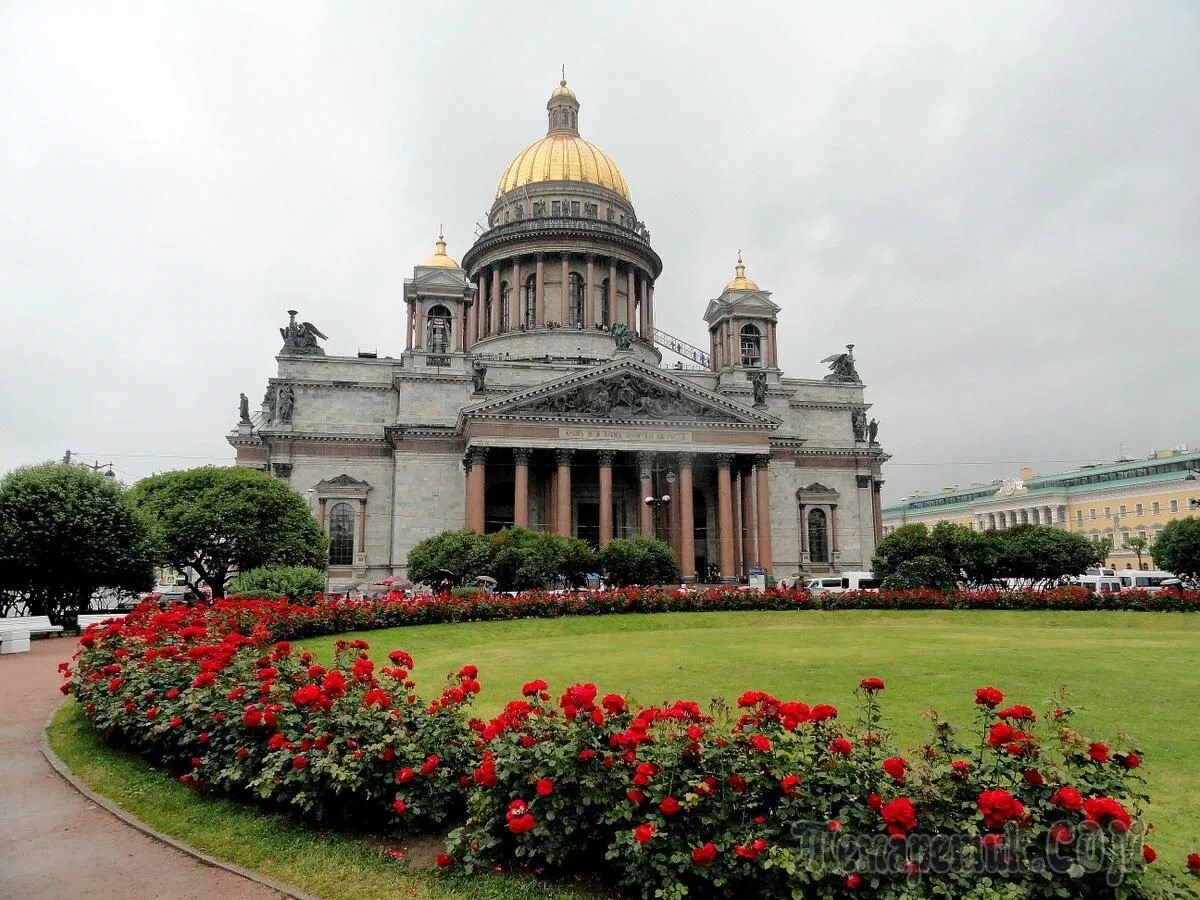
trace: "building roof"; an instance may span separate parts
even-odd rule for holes
[[[1011,499],[1016,502],[1041,496],[1089,491],[1102,484],[1121,486],[1147,485],[1180,480],[1191,469],[1200,468],[1200,451],[1184,451],[1165,456],[1157,455],[1141,459],[1116,461],[1110,464],[1087,466],[1052,474],[1037,476],[1023,481],[1024,491],[1009,498],[996,497],[1005,482],[998,480],[985,485],[908,497],[885,508],[883,514],[921,511],[964,512],[976,505],[1002,499]]]
[[[437,241],[435,243],[435,253],[420,264],[427,267],[453,268],[455,269],[460,268],[459,264],[452,258],[447,255],[446,248],[446,243],[442,234],[439,234]]]

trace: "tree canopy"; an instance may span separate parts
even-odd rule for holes
[[[413,582],[419,584],[438,585],[444,572],[452,573],[448,577],[452,586],[462,585],[470,577],[491,574],[492,546],[488,538],[468,529],[442,532],[421,540],[409,550],[407,558],[407,576]]]
[[[614,539],[599,552],[599,563],[608,583],[618,586],[667,584],[678,581],[679,571],[670,547],[666,542],[653,537],[638,536],[632,539]]]
[[[57,623],[87,609],[93,594],[98,590],[143,591],[153,586],[154,576],[150,529],[134,509],[121,485],[82,467],[57,462],[13,469],[0,482],[0,592],[10,604],[23,604],[31,615],[47,615]]]
[[[886,586],[913,586],[912,581],[927,580],[923,587],[944,587],[947,572],[951,581],[978,586],[991,583],[1000,578],[1014,579],[1032,584],[1048,584],[1083,572],[1103,559],[1102,548],[1082,535],[1074,534],[1053,526],[1023,525],[1000,531],[976,531],[961,525],[940,523],[930,530],[923,524],[902,525],[878,544],[872,566],[874,576],[886,580],[900,572],[904,577],[894,579]],[[932,559],[940,560],[942,565],[933,565]]]
[[[1200,518],[1189,517],[1168,522],[1154,541],[1150,551],[1155,564],[1159,568],[1173,573],[1192,582],[1200,581]]]
[[[132,502],[151,522],[158,559],[182,572],[195,571],[197,580],[211,587],[213,597],[223,597],[229,573],[269,566],[307,566],[324,570],[328,561],[328,540],[313,516],[304,497],[267,473],[243,467],[207,467],[154,475],[142,480],[129,491]]]

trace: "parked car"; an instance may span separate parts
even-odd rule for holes
[[[1092,574],[1089,570],[1089,574],[1072,577],[1065,582],[1068,587],[1080,587],[1098,593],[1119,593],[1122,588],[1120,579],[1114,574]]]
[[[1151,593],[1157,593],[1171,588],[1165,582],[1176,580],[1176,576],[1172,573],[1159,570],[1140,570],[1126,569],[1119,572],[1117,576],[1123,589],[1134,588],[1145,590]]]

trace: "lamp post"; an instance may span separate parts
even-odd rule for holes
[[[656,467],[652,470],[655,494],[644,498],[644,503],[654,510],[654,532],[657,537],[659,531],[659,510],[668,506],[672,499],[669,492],[658,493],[658,476],[661,469]],[[668,469],[664,477],[669,491],[676,479],[676,473]]]

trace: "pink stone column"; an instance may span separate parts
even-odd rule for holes
[[[555,320],[562,324],[566,324],[569,319],[569,256],[566,252],[561,255],[561,281],[559,307]]]
[[[514,527],[527,528],[529,507],[528,486],[529,462],[531,451],[527,448],[515,448],[513,452],[514,462]]]
[[[747,575],[749,569],[755,565],[756,558],[755,535],[754,493],[753,480],[753,468],[743,470],[740,477],[741,489],[742,547],[743,566]]]
[[[629,326],[631,330],[635,330],[636,320],[634,308],[636,297],[636,272],[632,266],[627,271],[627,291],[625,323]]]
[[[545,299],[544,262],[544,253],[537,253],[536,260],[535,299],[536,311],[536,327],[544,326],[546,320]]]
[[[644,502],[647,497],[651,497],[653,492],[652,476],[653,454],[646,451],[642,451],[637,454],[640,486],[640,495],[637,499],[640,513],[639,518],[639,531],[642,536],[650,537],[655,535],[654,514],[654,508]]]
[[[407,302],[406,335],[406,350],[413,350],[413,334],[414,312],[414,301]]]
[[[488,337],[486,310],[489,302],[488,293],[489,278],[487,269],[482,269],[478,277],[478,291],[476,301],[476,340]]]
[[[610,326],[617,321],[617,269],[615,261],[610,258],[608,285],[608,302],[609,318],[607,324]]]
[[[716,457],[717,473],[718,537],[719,549],[719,565],[722,581],[736,580],[734,557],[734,542],[731,473],[732,456],[728,454],[721,454]]]
[[[596,296],[594,285],[594,258],[592,254],[587,254],[586,259],[585,298],[583,305],[583,321],[586,328],[594,323],[600,321],[599,308],[599,300]],[[588,322],[589,316],[592,321]]]
[[[514,257],[512,264],[512,286],[510,292],[510,322],[514,329],[518,329],[520,324],[524,323],[524,290],[521,284],[521,266],[518,258]],[[516,302],[515,316],[511,305]]]
[[[649,333],[648,290],[648,278],[641,278],[640,289],[640,298],[641,312],[638,333],[644,337],[647,337]]]
[[[500,333],[502,328],[501,313],[500,280],[500,270],[498,266],[492,267],[492,274],[490,294],[491,310],[491,317],[492,319],[490,333],[495,334]]]
[[[615,451],[604,450],[599,452],[599,545],[602,549],[609,544],[613,538],[612,497],[612,467],[615,456]]]
[[[763,455],[755,458],[757,517],[758,515],[758,534],[759,566],[767,571],[767,584],[771,584],[771,572],[773,564],[770,520],[768,468],[770,459],[769,455]]]
[[[574,449],[562,448],[556,451],[558,468],[557,473],[557,517],[555,533],[564,536],[570,536],[572,528],[571,491],[571,468]]]
[[[679,471],[678,475],[679,495],[679,559],[683,582],[696,582],[693,494],[693,466],[694,454],[681,452],[678,457]]]

